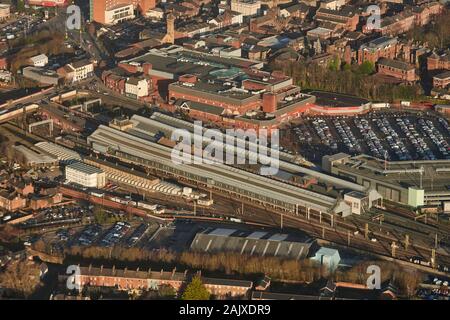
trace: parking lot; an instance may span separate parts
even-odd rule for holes
[[[42,23],[45,22],[40,15],[36,15],[32,16],[22,16],[18,18],[12,22],[2,25],[0,29],[0,41],[4,42],[15,39],[19,38],[25,34],[25,33],[30,34],[37,30],[38,26]]]
[[[56,226],[64,224],[78,223],[81,222],[82,218],[92,215],[91,210],[87,207],[74,204],[70,204],[66,205],[62,205],[35,211],[34,217],[19,224],[20,227],[25,228],[34,228],[48,226]]]
[[[131,247],[145,247],[149,238],[151,238],[152,234],[158,229],[159,225],[155,223],[150,223],[134,220],[129,222],[123,221],[119,221],[111,225],[90,224],[76,231],[64,229],[57,232],[56,235],[51,239],[55,242],[65,242],[67,247],[78,246],[91,246],[112,247],[117,245],[130,248]]]
[[[320,162],[322,155],[344,152],[353,155],[363,153],[379,158],[396,161],[401,160],[423,160],[450,159],[450,129],[447,120],[434,114],[421,114],[405,112],[373,112],[368,114],[354,117],[339,116],[335,117],[307,117],[291,128],[291,137],[298,149],[297,151],[311,161]]]
[[[92,247],[96,246],[110,248],[117,246],[125,248],[139,248],[150,251],[163,248],[172,251],[181,252],[189,249],[191,243],[194,238],[196,233],[207,228],[216,227],[215,223],[194,223],[188,220],[183,220],[165,225],[149,221],[142,221],[142,219],[135,218],[127,222],[121,221],[109,225],[91,224],[83,226],[67,227],[59,229],[42,235],[42,239],[45,243],[49,243],[54,249],[63,252],[65,248],[69,248],[77,246],[84,247]]]

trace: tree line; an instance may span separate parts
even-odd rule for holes
[[[423,92],[422,88],[418,84],[408,85],[394,85],[383,82],[372,75],[375,70],[375,66],[371,62],[366,62],[361,65],[350,65],[340,62],[338,57],[331,61],[327,67],[321,66],[315,63],[307,62],[303,60],[295,61],[272,61],[271,68],[275,70],[281,70],[286,74],[292,77],[295,84],[299,85],[302,89],[308,89],[321,90],[354,95],[371,100],[392,102],[398,100],[417,100],[422,96]]]

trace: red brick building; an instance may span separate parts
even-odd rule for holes
[[[387,35],[392,36],[406,32],[413,28],[416,23],[416,16],[413,12],[409,11],[403,11],[395,16],[387,17],[383,17],[381,20],[381,28],[376,31],[380,31],[382,35]]]
[[[108,70],[103,72],[101,78],[102,76],[102,80],[106,87],[120,94],[124,94],[125,92],[125,86],[126,80],[127,78],[121,75],[120,75]]]
[[[380,58],[377,63],[378,73],[382,75],[386,75],[407,82],[413,82],[417,80],[417,76],[416,75],[414,66],[405,62],[384,58]]]
[[[24,198],[15,191],[12,191],[4,189],[0,190],[0,208],[2,208],[8,211],[15,211],[25,207],[26,205],[26,198]]]
[[[318,9],[314,18],[316,21],[329,23],[337,25],[340,28],[349,31],[355,31],[359,22],[359,14],[357,13],[357,9],[351,6],[344,6],[339,10],[334,10],[323,8]]]
[[[30,200],[30,204],[29,206],[34,210],[38,210],[44,208],[50,207],[59,203],[62,201],[62,193],[59,193],[59,192],[52,195],[36,196],[31,198]]]
[[[381,23],[381,28],[376,31],[380,31],[384,35],[391,35],[391,36],[399,34],[404,33],[412,29],[415,25],[422,26],[427,24],[431,21],[432,16],[441,14],[443,10],[443,5],[436,1],[432,2],[426,3],[419,6],[408,7],[403,11],[393,16],[383,16]],[[363,28],[364,31],[371,31]]]
[[[443,54],[439,55],[435,53],[434,53],[427,58],[427,70],[450,70],[450,51],[449,53],[448,51]]]
[[[393,59],[396,58],[399,51],[399,47],[397,39],[384,36],[373,40],[360,46],[358,50],[358,64],[362,64],[363,62],[368,61],[374,64],[381,58]]]
[[[446,71],[446,72],[441,73],[433,77],[433,87],[438,88],[445,88],[450,85],[450,71]]]
[[[156,0],[90,0],[90,19],[99,23],[104,24],[108,23],[109,18],[107,16],[107,12],[127,5],[133,5],[135,10],[139,10],[142,14],[146,13],[150,9],[156,8]]]
[[[258,94],[253,94],[245,90],[220,84],[201,82],[199,81],[194,83],[181,80],[179,82],[171,83],[169,86],[169,101],[175,102],[178,99],[195,102],[222,108],[226,114],[233,115],[241,115],[251,110],[258,109],[260,105],[260,98]]]
[[[163,271],[154,271],[150,270],[146,271],[137,269],[138,270],[118,269],[114,268],[94,267],[90,266],[88,267],[80,267],[80,274],[75,277],[75,282],[82,286],[113,287],[122,290],[157,290],[161,286],[167,285],[175,289],[175,291],[179,291],[183,285],[188,284],[192,277],[187,271],[183,272],[176,272],[175,269],[171,272]],[[243,296],[247,296],[253,285],[252,281],[200,277],[206,289],[213,295],[220,297],[227,297],[231,296],[236,297]],[[68,275],[61,275],[59,280],[65,280]]]
[[[431,2],[423,4],[417,7],[417,6],[413,7],[412,9],[415,15],[415,23],[418,25],[422,26],[428,24],[433,16],[441,14],[443,12],[444,6],[440,3],[436,1],[432,2]]]

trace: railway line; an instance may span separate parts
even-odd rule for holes
[[[426,224],[420,221],[414,221],[406,212],[398,214],[385,210],[379,210],[375,212],[384,215],[384,219],[381,224],[377,221],[372,221],[371,216],[353,217],[344,219],[337,216],[328,214],[323,205],[332,203],[331,198],[325,196],[317,198],[315,193],[307,191],[300,195],[288,188],[283,188],[284,184],[278,182],[268,183],[271,179],[261,179],[256,182],[250,181],[241,174],[242,170],[232,169],[224,173],[222,168],[207,166],[215,175],[246,185],[254,189],[263,189],[269,193],[282,193],[286,196],[299,200],[316,205],[311,207],[304,205],[299,205],[294,212],[268,205],[262,201],[257,203],[250,201],[242,195],[222,192],[216,188],[211,188],[207,181],[198,188],[213,192],[215,198],[226,199],[217,210],[207,209],[203,210],[203,215],[195,219],[209,219],[204,215],[227,216],[233,216],[239,218],[244,222],[264,227],[278,227],[298,229],[308,233],[314,237],[380,255],[408,261],[411,256],[419,256],[428,261],[431,259],[435,233],[440,237],[448,236],[449,228],[441,225]],[[117,147],[124,142],[112,133],[104,137],[110,139],[119,151],[124,154],[127,148],[131,148],[140,155],[144,154],[143,145],[136,142]],[[447,251],[437,250],[436,255],[437,264],[442,264],[450,266],[450,257]],[[156,148],[151,149],[153,158],[158,157],[164,161],[171,161],[167,157],[167,153]],[[9,132],[20,133],[19,129],[10,124],[3,124]],[[407,233],[410,237],[408,247],[403,244]],[[364,228],[367,223],[370,236],[366,236]],[[176,218],[193,218],[186,213]],[[118,157],[123,160],[133,163],[134,159]],[[32,142],[33,138],[27,135],[27,141]],[[197,170],[202,167],[198,166],[191,170]],[[244,203],[244,211],[239,205]],[[394,242],[396,245],[395,249],[391,248]],[[141,163],[141,165],[149,166],[149,164]],[[376,238],[376,242],[370,240]]]
[[[160,145],[102,126],[88,138],[94,145],[100,143],[109,144],[109,148],[114,148],[119,153],[122,160],[126,160],[134,162],[148,162],[153,161],[161,164],[165,164],[162,169],[166,171],[171,171],[179,175],[190,176],[202,183],[216,186],[218,188],[229,186],[243,196],[252,196],[253,193],[260,196],[260,201],[265,202],[271,201],[271,205],[282,207],[289,210],[295,210],[298,205],[305,206],[309,206],[318,210],[327,211],[334,205],[335,199],[327,196],[254,174],[250,174],[245,171],[219,164],[210,165],[200,164],[187,165],[185,164],[174,165],[172,161],[170,149]],[[172,164],[174,168],[170,168]]]
[[[419,256],[429,262],[434,254],[438,264],[450,265],[450,258],[446,250],[436,250],[431,234],[437,231],[434,227],[400,216],[396,218],[392,215],[387,215],[381,226],[375,221],[371,221],[369,217],[360,217],[342,218],[337,215],[329,213],[333,202],[331,198],[303,190],[299,193],[291,190],[294,186],[281,183],[264,177],[257,176],[253,180],[248,177],[245,171],[218,165],[204,167],[200,165],[179,165],[176,171],[167,169],[170,158],[165,147],[145,141],[124,133],[102,128],[90,137],[91,143],[108,143],[110,148],[116,149],[111,154],[125,162],[138,163],[151,168],[153,174],[173,178],[183,183],[189,181],[195,184],[197,188],[222,196],[229,197],[229,203],[244,203],[247,208],[243,215],[235,205],[231,205],[231,215],[235,215],[247,222],[259,223],[271,226],[299,228],[312,236],[385,256],[408,260],[414,256]],[[254,201],[248,192],[260,191],[264,195],[277,199],[275,204],[268,201]],[[297,204],[294,210],[275,205],[280,201],[292,201]],[[237,186],[250,191],[229,190],[221,188],[219,182]],[[162,161],[166,163],[164,169],[159,165]],[[193,176],[200,173],[202,178],[197,179]],[[279,193],[283,193],[283,198],[277,198]],[[408,244],[404,239],[409,234]],[[442,235],[447,231],[443,230],[439,233]]]

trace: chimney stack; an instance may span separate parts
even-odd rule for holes
[[[277,105],[277,98],[275,94],[268,92],[270,93],[264,93],[263,98],[263,111],[267,113],[273,113],[276,111]]]

